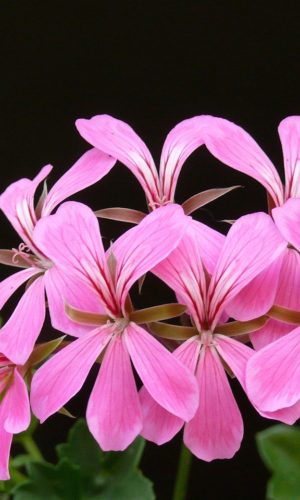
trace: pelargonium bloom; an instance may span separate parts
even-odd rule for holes
[[[286,325],[289,329],[289,333],[259,350],[250,361],[247,367],[247,374],[246,381],[249,394],[252,399],[258,407],[263,411],[275,411],[284,409],[294,413],[294,419],[289,423],[294,423],[300,416],[300,391],[299,378],[300,374],[299,370],[300,364],[300,327],[293,329],[291,325]],[[298,199],[290,199],[282,207],[273,209],[273,216],[276,222],[280,226],[285,238],[290,241],[294,248],[293,252],[300,252],[300,204]],[[295,272],[290,276],[286,276],[287,286],[286,294],[291,293],[296,293],[296,288],[293,282],[290,285],[291,278],[295,277]],[[299,298],[299,287],[297,287],[297,295]],[[300,269],[298,265],[298,277],[300,273]],[[298,285],[299,281],[295,283]]]
[[[202,131],[205,125],[202,117],[196,117],[182,121],[170,131],[163,146],[158,173],[150,151],[142,140],[128,124],[109,115],[98,115],[88,119],[78,119],[75,123],[81,136],[98,149],[114,157],[128,167],[138,180],[145,193],[148,204],[149,210],[174,202],[175,191],[179,175],[184,162],[197,148],[203,144]],[[202,256],[206,261],[209,271],[211,261],[215,262],[219,251],[224,241],[223,235],[199,222],[198,227],[199,236],[203,242]],[[189,215],[193,211],[231,190],[231,188],[212,189],[193,196],[182,205],[186,214]],[[120,209],[105,209],[100,211],[98,215],[133,222],[139,221],[146,215],[136,210]]]
[[[299,160],[300,150],[300,116],[290,116],[280,122],[278,130],[283,151],[285,178],[285,186],[281,181],[277,171],[272,162],[249,134],[240,127],[229,121],[221,118],[210,116],[203,117],[205,125],[202,136],[207,147],[214,156],[227,165],[256,179],[266,188],[269,198],[269,206],[273,219],[279,230],[289,243],[282,261],[282,267],[279,273],[269,271],[267,278],[270,284],[269,290],[274,290],[274,300],[275,304],[291,309],[300,310],[300,255],[295,249],[291,238],[286,234],[283,217],[276,216],[282,209],[284,215],[290,206],[287,202],[291,198],[295,199],[294,204],[300,205],[300,164]],[[291,326],[285,322],[272,319],[259,331],[250,336],[255,348],[260,348],[290,332]],[[244,297],[241,298],[241,313],[238,318],[244,320],[242,303],[247,294],[251,293],[252,286],[250,285]],[[258,283],[254,283],[253,294]],[[261,281],[265,281],[266,277],[262,276]],[[237,308],[234,313],[238,314]]]
[[[34,231],[34,235],[39,246],[60,269],[73,275],[77,287],[70,298],[68,289],[64,291],[66,302],[92,314],[92,325],[87,332],[46,362],[33,376],[31,391],[32,412],[42,421],[57,411],[80,390],[92,366],[102,353],[103,359],[87,408],[87,422],[90,430],[103,450],[121,450],[127,447],[140,432],[142,427],[142,413],[130,361],[131,360],[139,376],[155,400],[166,409],[187,422],[195,413],[198,401],[198,392],[194,377],[187,368],[177,360],[150,334],[131,319],[128,305],[129,291],[134,282],[169,255],[179,243],[185,232],[186,216],[178,205],[162,207],[148,215],[142,222],[122,235],[105,254],[103,247],[97,218],[89,208],[81,204],[69,202],[62,205],[55,214],[39,221]],[[106,324],[101,324],[99,311],[108,315]]]
[[[1,354],[0,357],[0,393],[1,397],[0,408],[0,439],[1,443],[0,452],[0,478],[2,481],[10,478],[8,469],[10,449],[12,441],[13,434],[25,431],[29,426],[31,418],[30,411],[29,398],[26,386],[22,376],[22,367],[17,366]]]
[[[191,224],[188,228],[178,247],[166,259],[153,269],[154,273],[175,291],[178,301],[186,305],[198,333],[180,345],[174,353],[175,357],[185,363],[196,376],[199,386],[199,405],[195,415],[184,427],[184,443],[197,457],[207,461],[219,458],[231,458],[238,449],[243,435],[243,422],[225,373],[224,364],[231,369],[245,390],[245,368],[248,360],[255,351],[240,342],[221,333],[228,331],[230,323],[222,325],[227,306],[242,289],[271,263],[276,261],[285,248],[286,244],[269,216],[262,213],[243,216],[230,229],[213,273],[210,278],[202,265],[198,238]],[[183,420],[169,413],[158,405],[149,394],[145,386],[141,391],[141,398],[144,415],[144,424],[142,435],[160,445],[172,438],[184,424]],[[256,292],[261,298],[264,293],[263,286]],[[253,307],[253,319],[257,316]]]
[[[205,126],[205,122],[202,117],[196,117],[182,121],[170,131],[163,146],[160,163],[159,174],[149,149],[142,140],[127,123],[108,115],[97,115],[89,119],[78,119],[75,124],[79,132],[84,139],[98,149],[114,157],[128,167],[138,180],[145,193],[150,208],[154,209],[159,206],[174,202],[174,196],[179,175],[182,167],[187,158],[200,146],[204,143],[202,135],[202,131]],[[208,194],[202,197],[203,204],[207,203],[210,199]],[[216,198],[217,192],[211,193],[212,199]]]
[[[52,323],[55,328],[64,327],[64,331],[68,331],[68,320],[64,312],[60,289],[68,278],[59,273],[49,258],[39,247],[34,236],[34,229],[38,220],[49,215],[58,204],[71,195],[98,181],[113,167],[115,160],[107,155],[94,149],[85,153],[54,185],[48,193],[44,192],[37,205],[34,205],[34,198],[37,187],[48,175],[53,167],[49,165],[45,166],[33,180],[24,178],[10,185],[0,196],[0,207],[22,240],[18,250],[0,250],[0,262],[25,269],[14,274],[0,283],[0,310],[15,291],[27,281],[31,279],[31,283],[23,295],[10,319],[1,327],[0,351],[17,364],[23,364],[30,354],[44,322],[45,314],[45,288],[47,296]]]

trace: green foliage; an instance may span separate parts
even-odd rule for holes
[[[6,482],[0,482],[0,500],[41,500],[99,500],[154,500],[154,494],[151,482],[143,476],[138,467],[145,443],[142,438],[137,438],[134,443],[123,452],[103,452],[89,432],[85,422],[82,418],[77,421],[69,432],[68,441],[57,446],[58,462],[54,465],[43,460],[39,460],[29,454],[22,454],[11,460],[10,468],[12,479]],[[27,442],[24,435],[20,442]]]
[[[300,500],[300,429],[283,425],[276,425],[257,434],[257,444],[260,455],[265,464],[272,474],[267,486],[267,500]]]
[[[14,500],[39,500],[43,498],[45,500],[80,500],[84,498],[81,494],[80,482],[77,468],[75,467],[64,458],[56,465],[45,463],[32,462],[28,464],[27,469],[29,480],[14,489]]]

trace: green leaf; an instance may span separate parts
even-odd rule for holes
[[[44,461],[42,462],[34,461],[29,457],[25,455],[17,457],[11,461],[11,466],[25,467],[29,478],[23,478],[22,483],[13,485],[14,500],[70,500],[151,500],[155,499],[151,482],[137,469],[146,442],[142,438],[138,438],[124,452],[103,452],[89,431],[85,422],[82,418],[74,424],[69,434],[67,443],[61,444],[56,447],[59,460],[58,465],[53,465]]]
[[[80,473],[84,476],[91,476],[98,473],[102,467],[104,460],[104,453],[100,450],[99,446],[90,433],[84,420],[82,419],[76,421],[69,433],[68,439],[68,443],[61,444],[56,447],[57,453],[59,458],[66,458],[74,465],[80,467]]]
[[[10,460],[10,465],[17,469],[25,466],[29,464],[30,462],[35,461],[32,456],[31,456],[28,454],[20,454]]]
[[[63,459],[56,466],[48,463],[30,463],[27,468],[30,479],[14,489],[14,500],[40,500],[41,498],[44,500],[82,500],[81,489],[78,474],[78,468],[67,461],[67,459]]]
[[[106,472],[106,474],[114,477],[119,476],[123,476],[129,473],[133,469],[137,468],[139,464],[145,445],[145,440],[139,436],[127,449],[122,452],[108,452],[104,453],[105,459],[103,463],[103,468]]]
[[[67,458],[73,464],[79,467],[81,474],[90,476],[100,472],[106,476],[118,474],[126,474],[132,469],[138,466],[145,444],[144,438],[138,437],[124,452],[103,452],[90,433],[84,420],[80,419],[73,426],[69,433],[68,442],[57,446],[57,453],[60,458]]]
[[[70,432],[67,443],[57,446],[57,452],[60,459],[65,459],[74,466],[78,468],[78,475],[81,481],[83,495],[82,499],[106,499],[131,500],[138,499],[149,500],[154,498],[152,487],[150,481],[142,476],[142,474],[137,468],[141,458],[145,444],[144,438],[138,438],[124,452],[103,452],[90,433],[84,420],[82,419],[76,422]]]
[[[140,470],[133,470],[127,475],[122,477],[117,481],[110,481],[107,486],[104,490],[102,494],[97,497],[100,500],[155,500],[155,495],[153,489],[152,483],[146,478],[143,475]]]
[[[299,500],[300,484],[300,429],[283,425],[276,425],[268,429],[257,434],[257,442],[258,450],[262,459],[267,467],[272,473],[272,477],[268,483],[267,492],[267,498],[271,500]]]

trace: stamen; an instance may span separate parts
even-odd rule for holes
[[[12,263],[17,264],[19,263],[21,258],[22,263],[27,263],[29,267],[36,267],[41,269],[46,270],[52,267],[53,263],[50,261],[45,259],[41,259],[33,253],[30,247],[22,242],[19,244],[18,248],[11,248],[14,253],[12,257]]]
[[[160,207],[161,206],[165,206],[171,203],[172,203],[172,201],[168,199],[167,199],[166,195],[164,195],[160,198],[162,199],[158,202],[149,202],[148,205],[152,210],[156,210],[155,209]]]
[[[12,248],[12,249],[14,252],[14,254],[12,258],[12,262],[15,264],[19,263],[18,262],[18,257],[20,257],[27,262],[31,267],[33,264],[31,257],[30,259],[29,259],[27,254],[32,251],[31,250],[26,244],[22,243],[20,243],[18,247],[18,249]]]

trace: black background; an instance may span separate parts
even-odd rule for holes
[[[21,177],[33,177],[45,163],[52,163],[55,167],[49,186],[88,148],[74,128],[75,118],[107,113],[129,122],[148,145],[157,162],[166,133],[178,122],[189,117],[205,113],[226,117],[243,126],[254,136],[281,171],[281,152],[276,130],[279,121],[290,114],[299,114],[299,9],[296,2],[285,1],[284,6],[270,2],[231,1],[157,2],[133,1],[64,1],[2,0],[0,9],[1,37],[0,125],[1,159],[0,192],[8,185]],[[233,387],[245,419],[245,437],[241,449],[232,461],[216,461],[210,464],[194,459],[188,499],[263,499],[268,474],[258,458],[253,433],[271,424],[256,414],[234,381]],[[258,183],[220,164],[201,149],[194,153],[185,164],[175,198],[180,202],[198,191],[212,187],[242,184],[245,188],[230,194],[195,214],[196,218],[224,232],[227,227],[219,220],[235,218],[250,211],[265,210],[265,193]],[[145,210],[144,195],[136,180],[125,167],[119,165],[101,182],[75,197],[86,202],[94,209],[110,206],[125,206]],[[179,438],[161,448],[148,444],[142,463],[143,470],[154,482],[158,500],[169,500],[175,475]],[[65,437],[69,422],[66,417],[54,416],[39,429],[38,434],[44,453],[54,459],[53,445]],[[146,304],[156,303],[159,286],[150,277],[142,297],[136,297],[137,302]],[[14,247],[19,241],[1,215],[1,247]],[[119,223],[102,223],[102,231],[106,240],[116,237],[125,227]],[[84,414],[83,401],[94,378],[92,373],[86,387],[86,394],[75,399],[70,408],[78,414]],[[11,271],[2,269],[2,277]],[[52,444],[46,444],[50,434]]]

